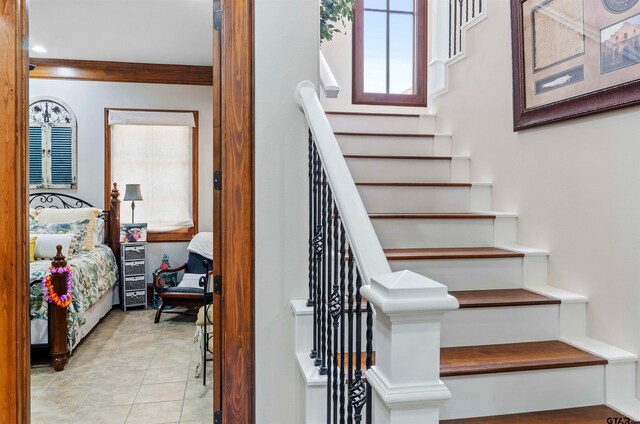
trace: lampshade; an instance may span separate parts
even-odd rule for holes
[[[141,194],[140,185],[141,184],[127,184],[126,186],[126,190],[125,195],[123,200],[126,201],[142,201],[143,199]]]

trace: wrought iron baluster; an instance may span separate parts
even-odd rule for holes
[[[469,0],[464,0],[465,2],[465,22],[466,24],[469,20]]]
[[[332,379],[333,385],[329,384],[329,388],[332,392],[332,408],[333,423],[338,423],[338,378],[339,376],[338,369],[344,358],[340,358],[338,362],[339,350],[339,329],[342,305],[338,274],[340,257],[339,252],[339,222],[337,205],[334,204],[333,215],[333,243],[331,251],[334,256],[332,293],[329,305],[332,319],[333,359]]]
[[[308,293],[307,306],[310,307],[314,305],[313,292],[313,269],[314,257],[313,245],[314,231],[315,229],[313,223],[313,181],[313,137],[310,129],[308,135],[308,190],[309,208],[308,212],[309,222],[308,226],[309,232],[309,241],[308,254],[309,258],[308,269]]]
[[[333,246],[333,229],[334,225],[333,210],[333,200],[331,188],[327,187],[329,195],[328,199],[327,230],[327,241],[326,245],[327,253],[327,283],[326,287],[328,295],[327,300],[328,309],[326,331],[327,336],[326,347],[326,366],[325,373],[327,377],[327,422],[330,424],[332,416],[332,385],[333,377],[332,372],[334,368],[334,360],[336,353],[333,349],[333,312],[332,308],[333,300],[333,287],[334,283],[333,262],[334,251]]]
[[[353,376],[353,353],[354,355],[353,346],[353,318],[354,310],[353,306],[354,298],[354,290],[353,273],[354,263],[353,254],[349,245],[346,253],[348,256],[348,274],[347,278],[348,292],[348,296],[347,300],[348,308],[347,316],[348,322],[348,334],[347,338],[348,350],[348,389],[351,389],[354,381]],[[353,424],[353,406],[350,398],[347,392],[347,424]]]
[[[462,2],[464,0],[459,0],[459,9],[460,7],[459,16],[459,24],[458,28],[459,34],[458,38],[459,42],[457,53],[462,51],[462,33],[463,15],[462,17],[463,12],[462,7],[463,7]]]
[[[362,411],[366,401],[366,389],[362,379],[362,369],[361,365],[362,361],[362,296],[360,291],[362,284],[362,279],[359,271],[356,267],[356,292],[355,301],[356,305],[355,318],[355,357],[355,367],[353,384],[349,390],[349,395],[354,411],[354,420],[355,424],[360,424],[362,421]]]
[[[452,13],[452,1],[455,1],[453,0],[449,0],[449,26],[448,30],[449,34],[448,43],[448,57],[451,58],[452,56],[452,19],[451,21]]]
[[[320,323],[319,307],[320,281],[320,276],[319,267],[323,257],[322,242],[322,228],[320,224],[320,207],[321,203],[319,186],[320,182],[319,156],[315,143],[312,139],[313,169],[312,173],[313,175],[313,239],[312,238],[314,260],[312,269],[313,287],[313,346],[310,355],[311,358],[317,360],[313,362],[318,367],[318,349],[320,345],[319,341],[320,333],[319,329]]]
[[[327,316],[326,305],[327,281],[327,259],[330,255],[326,248],[327,230],[328,223],[327,214],[327,194],[328,189],[326,175],[323,169],[322,172],[322,241],[323,255],[321,277],[321,294],[320,298],[321,318],[320,333],[321,348],[319,354],[320,360],[315,363],[320,366],[320,375],[326,375],[327,371],[326,362],[326,354],[327,350],[326,341]]]
[[[476,12],[476,5],[475,0],[472,0],[472,18],[475,18]]]
[[[453,55],[454,57],[457,52],[457,8],[458,0],[453,0],[454,4],[453,5]]]
[[[340,405],[339,409],[340,417],[340,424],[345,424],[345,355],[345,316],[344,312],[345,308],[345,296],[346,292],[345,288],[346,280],[346,237],[344,224],[340,218],[340,249],[339,253],[340,275],[340,286],[339,290],[340,294],[340,353],[341,357],[340,376],[340,395],[339,393]],[[349,368],[347,372],[351,372]]]
[[[366,368],[367,370],[371,368],[373,360],[373,346],[372,342],[373,338],[373,313],[371,304],[367,301],[367,306],[366,310],[367,315],[366,322]],[[367,424],[372,424],[372,388],[368,381],[366,384],[366,408]]]

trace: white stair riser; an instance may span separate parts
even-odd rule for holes
[[[404,116],[385,116],[363,115],[345,115],[327,114],[328,118],[332,128],[334,131],[367,132],[392,133],[400,131],[407,134],[412,134],[416,133],[423,134],[432,134],[436,131],[435,116],[431,115],[412,116],[408,117]]]
[[[605,400],[604,391],[605,374],[604,365],[546,370],[490,374],[442,378],[452,394],[452,398],[444,404],[440,412],[440,419],[451,419],[497,415],[555,409],[570,408],[603,404]]]
[[[494,226],[494,244],[513,245],[517,244],[517,217],[513,216],[498,216],[495,221]]]
[[[351,154],[402,155],[435,155],[434,142],[434,137],[384,137],[366,136],[338,135],[337,137],[342,153],[346,155]]]
[[[358,190],[368,213],[465,213],[470,211],[471,188],[467,187],[423,186],[365,186],[359,185]]]
[[[373,218],[372,222],[383,248],[435,248],[440,247],[444,248],[467,247],[486,247],[494,245],[494,219],[377,219]]]
[[[447,159],[439,160],[399,159],[357,158],[347,158],[346,160],[354,180],[365,182],[451,182],[452,178],[452,161]]]
[[[393,271],[409,270],[426,276],[438,282],[447,286],[450,291],[461,290],[472,290],[518,288],[522,288],[522,258],[498,258],[494,259],[465,259],[411,260],[393,261],[389,262]]]
[[[446,314],[443,318],[441,324],[441,347],[467,346],[553,340],[559,339],[559,305],[534,305],[531,306],[495,307],[481,308],[465,308]]]

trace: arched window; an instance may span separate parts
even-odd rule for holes
[[[75,116],[69,107],[62,101],[52,98],[37,98],[32,101],[29,108],[29,182],[30,188],[72,189],[77,187],[77,124]]]

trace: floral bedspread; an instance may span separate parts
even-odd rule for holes
[[[72,302],[68,308],[67,319],[67,337],[69,347],[75,346],[80,327],[86,322],[86,311],[92,306],[108,291],[118,283],[117,265],[115,257],[109,247],[103,245],[95,248],[94,250],[82,253],[76,256],[71,256],[66,259],[73,269],[72,280],[73,287]],[[30,311],[33,318],[47,319],[48,311],[48,305],[43,296],[41,284],[35,284],[30,291]],[[30,281],[43,279],[49,272],[50,260],[41,260],[30,263]]]

